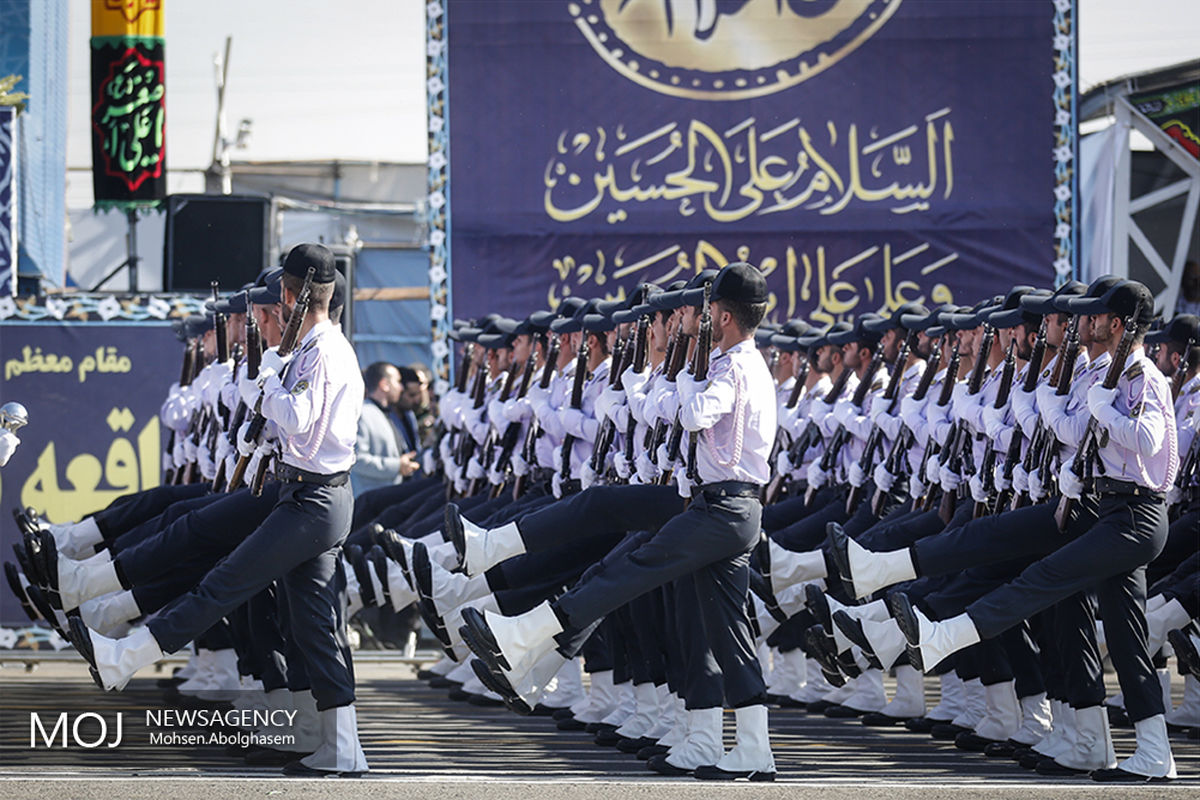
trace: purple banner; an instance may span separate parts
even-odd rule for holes
[[[894,308],[909,300],[970,302],[1018,283],[1051,284],[1071,236],[1054,217],[1074,145],[1057,140],[1053,93],[1070,73],[1073,39],[1061,19],[1072,3],[905,0],[605,0],[487,3],[445,0],[444,25],[431,27],[431,74],[431,132],[449,131],[448,155],[431,145],[434,269],[439,279],[445,239],[453,317],[475,316],[492,310],[516,315],[556,304],[564,295],[619,296],[640,280],[661,283],[737,259],[748,259],[766,271],[776,320],[802,314],[824,321]]]
[[[178,379],[181,350],[167,324],[100,324],[6,323],[0,326],[0,365],[3,369],[3,391],[0,402],[18,401],[27,407],[30,422],[17,432],[22,444],[0,474],[0,549],[11,559],[11,545],[19,534],[10,512],[13,508],[30,506],[53,522],[68,522],[105,507],[119,496],[159,485],[162,465],[159,410],[171,382]],[[0,625],[13,625],[26,619],[7,588],[0,595]]]

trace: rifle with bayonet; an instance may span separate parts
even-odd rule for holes
[[[956,341],[953,346],[949,362],[939,396],[935,405],[939,408],[944,408],[949,405],[957,379],[961,358],[959,343]],[[919,475],[923,482],[926,477],[926,468],[930,458],[936,458],[941,450],[941,444],[934,439],[931,429],[920,464]],[[935,484],[931,482],[925,488],[925,493],[914,502],[914,509],[931,510],[936,494]]]
[[[901,345],[887,385],[880,401],[886,404],[886,414],[892,414],[898,401],[898,393],[902,376],[905,371],[908,354],[915,345],[917,332],[910,332]],[[877,423],[872,426],[866,442],[861,464],[864,475],[870,477],[873,471],[875,454],[883,442],[884,433]],[[847,515],[853,515],[865,495],[865,486],[851,486],[846,504]]]
[[[506,473],[508,469],[519,438],[522,425],[519,421],[508,422],[500,442],[500,451],[496,461],[496,470],[502,474]],[[537,358],[537,343],[541,342],[545,352],[546,334],[538,334],[537,340],[531,343],[530,350],[522,371],[520,385],[517,391],[518,400],[526,398],[531,385]]]
[[[1007,507],[1016,508],[1020,498],[1012,491],[1012,481],[1017,463],[1021,461],[1021,446],[1024,435],[1018,420],[1014,420],[1014,424],[1008,449],[1006,453],[1003,471],[1003,477],[1006,487],[997,494],[996,508],[998,512]],[[1043,317],[1035,338],[1021,390],[1028,394],[1036,390],[1047,346],[1048,315]]]
[[[808,449],[822,440],[818,426],[810,420],[806,425],[801,435],[794,440],[788,452],[790,462],[795,466],[800,465]],[[853,370],[843,366],[842,370],[830,389],[820,401],[831,407],[834,405],[845,389]]]
[[[485,440],[480,461],[485,473],[491,469],[497,454],[496,449],[500,435],[497,429],[498,420],[488,419],[488,430]],[[503,377],[499,399],[501,403],[507,402],[510,398],[516,384],[516,376],[522,364],[510,358],[510,364]],[[474,478],[469,485],[468,496],[474,495],[479,488],[479,484],[482,478]],[[489,497],[496,497],[502,488],[503,482],[492,487]]]
[[[1108,432],[1100,426],[1095,417],[1090,416],[1081,443],[1075,454],[1070,470],[1082,480],[1090,476],[1090,467],[1098,458],[1100,448],[1107,444]],[[1103,383],[1103,388],[1109,390],[1116,389],[1138,333],[1137,321],[1139,317],[1140,308],[1135,307],[1134,311],[1125,321],[1125,331],[1114,353]],[[1072,518],[1075,502],[1073,498],[1063,495],[1060,499],[1055,516],[1059,531],[1065,531]]]
[[[1073,315],[1069,324],[1059,356],[1062,367],[1055,388],[1055,396],[1066,397],[1070,392],[1075,372],[1074,365],[1077,359],[1081,345],[1079,330],[1081,315]],[[1062,449],[1062,443],[1049,425],[1044,427],[1044,445],[1040,449],[1038,471],[1044,487],[1050,487],[1052,482],[1056,477],[1053,471],[1053,464]],[[1053,495],[1054,491],[1048,490],[1048,495]]]
[[[312,280],[315,274],[315,268],[309,266],[303,285],[291,310],[277,352],[282,359],[290,355],[299,343],[301,327],[310,305]],[[262,412],[263,395],[260,390],[243,442],[258,447],[267,421]],[[250,484],[251,492],[256,496],[261,495],[270,456],[264,455],[260,458]],[[252,455],[240,455],[230,478],[228,491],[233,491],[241,485],[250,462]]]
[[[964,419],[959,419],[953,424],[948,442],[939,459],[940,464],[957,473],[963,469],[964,454],[970,457],[971,439],[970,431]],[[973,397],[978,395],[981,390],[995,333],[995,329],[989,324],[985,323],[980,345],[968,384],[967,395]],[[938,515],[947,526],[956,511],[960,491],[943,491]],[[973,465],[966,473],[971,474],[974,470]]]
[[[577,351],[572,391],[570,399],[570,408],[578,411],[582,408],[583,395],[587,376],[587,365],[589,358],[588,332],[581,330],[579,346]],[[566,432],[561,447],[560,480],[564,482],[571,480],[571,454],[576,438],[573,434]]]
[[[699,322],[697,344],[691,370],[693,380],[699,383],[707,382],[710,363],[712,340],[712,321],[710,305],[710,283],[705,283],[703,288],[702,313]],[[688,431],[688,447],[685,474],[691,486],[699,486],[701,482],[698,470],[698,447],[699,431]],[[677,418],[676,423],[682,431],[682,420]]]
[[[836,468],[839,454],[841,449],[851,436],[844,424],[839,424],[822,454],[819,464],[822,472],[829,474]],[[883,361],[883,355],[878,346],[868,366],[867,370],[857,386],[851,400],[851,404],[856,411],[861,411],[876,374]],[[817,485],[808,485],[805,495],[805,505],[810,507],[818,490],[823,487]]]
[[[649,330],[651,315],[646,315],[639,318],[635,341],[632,365],[633,372],[639,374],[645,370],[649,355]],[[630,413],[625,432],[624,449],[625,460],[632,472],[636,456],[636,447],[635,440],[636,436],[637,422],[632,413]]]
[[[1023,470],[1029,475],[1035,469],[1042,451],[1046,445],[1046,430],[1042,419],[1039,414],[1034,425],[1034,430],[1029,439],[1029,445],[1021,462]],[[1048,385],[1053,388],[1057,388],[1064,373],[1064,367],[1066,363],[1062,357],[1062,352],[1057,352],[1054,368],[1048,380]],[[1014,497],[1012,507],[1015,509],[1029,505],[1032,499],[1030,493],[1027,488]]]
[[[546,334],[548,343],[543,370],[539,380],[539,387],[543,392],[548,390],[556,367],[561,345],[561,337]],[[542,432],[535,414],[530,420],[525,439],[522,445],[522,457],[527,465],[527,472],[536,465],[536,441]],[[514,497],[519,497],[524,491],[527,475],[519,475],[514,486]]]
[[[616,424],[609,415],[605,415],[600,424],[589,461],[589,467],[598,478],[603,472],[607,455],[613,443],[616,433]],[[627,367],[635,346],[634,332],[630,331],[625,337],[618,340],[613,351],[608,379],[608,389],[618,392],[622,390],[621,374]]]
[[[684,332],[681,323],[676,329],[674,336],[668,347],[666,366],[663,377],[667,383],[674,384],[686,361],[689,335]],[[647,449],[652,460],[658,449],[666,440],[668,432],[669,424],[664,417],[657,420]]]
[[[262,349],[261,333],[249,302],[249,291],[246,295],[247,309],[245,329],[246,346],[245,351],[246,377],[250,380],[256,380],[261,361]],[[246,403],[240,398],[227,429],[228,441],[236,454],[236,441],[237,433],[244,421],[248,410]],[[218,466],[212,489],[214,493],[226,491],[226,460],[222,459]],[[234,380],[237,380],[235,368]]]
[[[1016,341],[1014,337],[1010,342],[1007,350],[997,394],[993,406],[994,410],[1001,410],[1008,404],[1015,375]],[[994,471],[997,457],[995,440],[989,438],[986,444],[981,466],[981,478],[989,498],[993,496],[995,488]],[[978,518],[990,513],[990,503],[986,501],[977,501],[973,510],[973,518]]]
[[[898,477],[907,473],[906,466],[907,452],[915,441],[915,433],[903,424],[885,460],[886,468],[892,475]],[[912,397],[914,402],[923,402],[926,398],[934,380],[940,358],[944,337],[940,337],[931,344],[930,351],[925,360],[922,375]],[[877,489],[872,499],[871,511],[876,517],[880,515],[888,493],[881,489]]]

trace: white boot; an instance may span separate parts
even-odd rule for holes
[[[905,664],[896,667],[895,671],[896,683],[896,691],[892,699],[881,711],[884,715],[898,719],[914,719],[925,715],[925,708],[924,675],[909,665]]]
[[[864,670],[861,675],[851,681],[854,688],[853,693],[840,704],[861,712],[875,712],[882,711],[887,704],[885,691],[883,685],[883,674],[881,670],[869,668]]]
[[[752,593],[748,596],[751,604],[751,610],[755,622],[759,628],[760,636],[764,639],[770,636],[777,630],[781,623],[775,617],[771,615],[763,601],[756,595]]]
[[[89,517],[76,523],[58,524],[51,524],[47,526],[55,541],[56,549],[61,553],[73,558],[78,558],[91,550],[96,546],[103,543],[104,539],[93,517]]]
[[[82,601],[105,594],[120,591],[124,588],[118,579],[115,566],[111,560],[109,551],[105,550],[84,561],[75,561],[59,555],[57,566],[58,572],[58,589],[64,612],[78,607]]]
[[[388,559],[386,563],[388,590],[391,597],[393,610],[399,612],[418,600],[418,596],[408,581],[403,570],[398,563]],[[375,578],[375,573],[373,569],[369,569],[373,581]],[[382,599],[382,593],[378,596]]]
[[[806,656],[804,664],[805,680],[798,692],[788,695],[792,699],[804,703],[813,703],[821,700],[835,688],[827,681],[822,671],[818,668],[808,669],[809,662]]]
[[[541,702],[551,708],[567,708],[585,698],[582,681],[582,664],[578,658],[573,658],[564,663],[554,678],[553,688],[544,695]]]
[[[1151,778],[1164,778],[1173,779],[1177,777],[1176,768],[1169,742],[1165,718],[1160,714],[1134,723],[1137,745],[1134,755],[1119,764],[1119,769],[1132,774]]]
[[[948,656],[980,641],[980,635],[968,614],[963,613],[942,621],[934,622],[925,617],[920,610],[914,607],[913,611],[918,621],[920,634],[917,645],[925,670],[931,670]]]
[[[352,567],[346,560],[341,558],[346,584],[346,593],[347,601],[346,618],[351,620],[365,605],[362,595],[362,588]]]
[[[688,716],[684,700],[671,694],[671,706],[664,708],[663,723],[669,723],[669,730],[657,739],[660,745],[672,748],[682,743],[686,738],[688,727]]]
[[[575,714],[576,719],[586,724],[599,722],[615,711],[620,701],[613,682],[613,670],[606,670],[591,673],[587,705]]]
[[[110,639],[91,631],[90,636],[97,669],[106,690],[122,690],[138,670],[151,665],[163,658],[164,654],[148,628],[142,626],[132,630],[129,636],[121,639]]]
[[[1022,722],[1017,732],[1010,737],[1011,740],[1027,746],[1031,746],[1042,740],[1050,733],[1052,726],[1051,706],[1045,693],[1019,698]]]
[[[237,695],[232,701],[233,707],[238,710],[255,712],[268,710],[265,693],[261,681],[249,676],[241,676],[239,682],[239,689]]]
[[[1075,709],[1067,703],[1059,702],[1054,711],[1051,734],[1033,746],[1034,751],[1050,758],[1054,758],[1063,753],[1071,751],[1075,745],[1076,732]]]
[[[866,597],[880,589],[906,581],[913,580],[917,577],[910,552],[907,548],[892,551],[880,552],[869,551],[847,536],[847,549],[852,583],[856,597],[860,599]]]
[[[616,699],[616,704],[612,711],[601,720],[602,724],[620,727],[636,712],[636,702],[632,683],[628,681],[613,687]]]
[[[497,658],[505,668],[516,675],[520,675],[556,646],[553,636],[564,631],[548,600],[525,613],[512,617],[490,612],[483,613],[500,652]]]
[[[305,767],[327,773],[338,773],[346,777],[356,777],[369,770],[358,736],[355,706],[351,704],[320,711],[322,743],[316,751],[300,760]]]
[[[860,620],[863,632],[875,655],[884,669],[890,669],[903,653],[907,652],[907,642],[895,621],[890,618],[882,621]]]
[[[769,741],[768,720],[768,710],[764,704],[740,708],[735,711],[736,727],[735,746],[716,763],[714,771],[748,778],[752,781],[774,781],[776,768]],[[709,770],[700,769],[696,771],[698,777]]]
[[[1021,725],[1021,708],[1016,693],[1015,682],[1011,680],[985,686],[984,690],[986,710],[983,718],[974,728],[975,734],[983,738],[998,741],[1006,741],[1016,734]]]
[[[471,576],[479,575],[503,561],[526,552],[525,546],[516,523],[510,522],[496,529],[487,530],[475,525],[462,516],[465,547],[463,566],[466,573]]]
[[[105,636],[111,636],[112,631],[140,616],[141,612],[131,591],[124,590],[91,599],[79,604],[80,616],[89,628]]]
[[[773,592],[777,594],[786,588],[795,584],[827,577],[825,560],[823,551],[797,552],[785,549],[772,540],[767,540],[770,553],[770,581]]]
[[[207,690],[213,684],[213,667],[214,651],[204,648],[198,648],[195,657],[192,662],[194,666],[194,673],[186,680],[177,686],[176,690],[181,694],[189,696],[195,696],[200,692]]]
[[[788,661],[776,648],[771,648],[771,656],[772,668],[766,684],[768,694],[775,695],[785,695],[792,690],[796,682],[792,662]]]
[[[1188,673],[1184,678],[1184,694],[1182,703],[1167,713],[1165,718],[1168,724],[1184,727],[1200,727],[1200,680]]]
[[[1053,757],[1058,764],[1077,770],[1088,771],[1112,768],[1116,763],[1106,709],[1101,705],[1097,705],[1075,710],[1075,731],[1073,747]]]
[[[633,686],[635,706],[635,712],[615,731],[618,735],[632,739],[637,739],[646,736],[657,720],[658,712],[658,697],[655,685],[649,681]]]
[[[687,734],[683,742],[672,748],[666,756],[666,762],[679,769],[693,770],[698,767],[715,764],[720,761],[724,753],[722,738],[722,707],[711,708],[688,711]]]
[[[939,702],[925,716],[929,719],[940,721],[949,721],[958,716],[965,708],[965,692],[961,681],[955,673],[951,672],[939,677]]]
[[[1156,670],[1159,679],[1162,695],[1162,700],[1164,709],[1171,709],[1173,704],[1172,695],[1172,681],[1170,671],[1166,668]]]
[[[501,613],[498,604],[494,595],[490,593],[453,610],[443,618],[447,632],[451,641],[451,647],[461,664],[469,661],[470,650],[462,639],[460,630],[464,624],[462,617],[463,610],[468,607],[474,608],[482,613],[489,612]]]
[[[986,709],[985,690],[979,678],[962,681],[966,700],[964,709],[952,720],[951,724],[962,727],[973,729],[983,719]]]
[[[1170,630],[1182,628],[1187,625],[1190,620],[1190,616],[1177,599],[1172,598],[1164,603],[1154,611],[1146,611],[1146,617],[1148,636],[1148,652],[1153,654],[1163,647],[1167,640],[1167,634]]]
[[[514,682],[512,677],[506,675],[512,687],[522,701],[532,710],[537,704],[559,671],[564,667],[566,660],[557,651],[550,651],[535,663],[531,669]]]
[[[272,723],[255,732],[261,741],[270,741],[269,748],[304,755],[314,752],[321,744],[320,720],[310,691],[294,693],[283,687],[266,693],[267,710],[271,714],[268,718]],[[286,714],[291,721],[282,722]]]
[[[664,684],[655,687],[658,701],[655,713],[655,719],[645,737],[652,739],[661,744],[663,739],[671,733],[675,726],[676,718],[676,711],[679,706],[678,698],[671,692],[668,685]]]
[[[430,558],[431,563],[439,566],[447,572],[458,568],[458,555],[452,543],[446,542],[442,542],[431,546],[426,546],[427,552]]]
[[[448,612],[472,600],[477,599],[490,592],[486,577],[482,575],[469,578],[463,575],[451,573],[443,569],[435,563],[431,563],[431,572],[434,607],[443,618]]]

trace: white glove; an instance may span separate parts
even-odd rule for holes
[[[552,493],[555,498],[560,499],[562,498],[562,477],[560,473],[555,472],[552,477]]]
[[[899,436],[900,432],[901,420],[899,416],[888,413],[886,410],[881,410],[875,418],[876,423],[880,429],[888,439],[893,441]],[[886,409],[886,404],[881,403],[881,408]]]
[[[1005,469],[1003,464],[996,464],[993,469],[993,479],[995,487],[998,492],[1012,488],[1012,483],[1005,475]]]
[[[216,436],[216,448],[214,456],[214,461],[218,463],[225,460],[231,451],[231,446],[227,436],[223,431]]]
[[[615,473],[623,480],[628,480],[632,472],[631,466],[625,456],[624,451],[617,451],[613,457],[613,465]]]
[[[674,472],[673,477],[676,484],[678,493],[681,497],[686,499],[691,497],[691,484],[684,469],[679,469]]]
[[[15,452],[20,442],[19,438],[9,430],[4,430],[0,432],[0,467],[4,466]]]
[[[453,480],[453,484],[456,492],[461,495],[465,494],[469,487],[469,482],[464,475],[456,475]]]
[[[820,460],[815,460],[809,466],[807,472],[807,485],[811,488],[821,488],[829,481],[829,473],[820,468]]]
[[[631,366],[621,375],[621,383],[627,394],[633,394],[641,391],[647,381],[649,372],[648,369],[639,373],[633,371]]]
[[[191,436],[185,436],[183,442],[185,463],[195,462],[197,455],[197,448],[193,441]]]
[[[181,432],[176,438],[172,453],[173,464],[176,468],[180,468],[187,464],[185,447],[184,446],[185,435]]]
[[[922,412],[923,402],[919,402],[915,400],[910,396],[906,396],[901,400],[900,415],[901,420],[910,432],[916,432],[920,430],[924,420]]]
[[[970,477],[968,484],[971,495],[974,501],[978,503],[987,503],[990,499],[982,480],[978,473]]]
[[[486,477],[486,471],[479,459],[478,455],[473,455],[468,462],[466,472],[466,477],[470,480]]]
[[[649,484],[654,483],[658,475],[658,471],[654,463],[646,451],[640,451],[636,457],[635,461],[636,473],[639,479],[645,484]]]
[[[422,468],[426,475],[432,475],[435,471],[435,459],[434,450],[431,448],[425,451],[422,455]]]
[[[586,415],[580,410],[569,407],[565,407],[559,411],[560,418],[564,430],[577,438],[585,438],[583,426]]]
[[[886,467],[886,463],[881,462],[874,467],[873,476],[876,488],[886,493],[891,491],[897,478],[889,472]]]
[[[1043,419],[1048,421],[1048,414],[1053,413],[1059,415],[1063,414],[1070,398],[1070,395],[1059,395],[1055,392],[1051,392],[1043,399],[1040,394],[1044,386],[1039,386],[1038,406],[1040,415]]]
[[[1039,469],[1035,469],[1028,473],[1027,484],[1030,497],[1036,502],[1046,495],[1045,489],[1042,482]]]
[[[937,457],[931,455],[925,463],[925,467],[924,482],[931,485],[939,481],[939,477],[940,464]]]
[[[581,489],[585,490],[592,486],[596,482],[597,476],[595,472],[592,468],[589,460],[584,462],[581,468],[580,479]]]
[[[1040,411],[1046,409],[1052,398],[1058,393],[1056,387],[1049,386],[1049,383],[1039,383],[1035,390],[1035,396],[1037,407]]]
[[[1105,389],[1102,383],[1095,383],[1087,391],[1087,403],[1090,413],[1099,420],[1105,409],[1112,409],[1118,393],[1118,389]]]
[[[1166,503],[1168,507],[1180,502],[1182,499],[1182,490],[1176,486],[1172,486],[1166,493]]]
[[[840,424],[845,425],[847,420],[854,414],[855,410],[851,401],[844,398],[838,400],[835,404],[831,413],[834,418]]]
[[[258,382],[245,377],[238,380],[238,387],[240,399],[245,403],[248,408],[253,409],[256,404],[261,392]]]
[[[923,495],[925,490],[924,484],[921,480],[919,475],[915,472],[909,477],[909,494],[911,498],[917,498]]]
[[[511,455],[510,465],[515,476],[522,476],[529,473],[529,465],[519,453],[515,452]]]
[[[793,468],[788,450],[783,449],[777,454],[775,467],[778,475],[782,476],[788,474]]]
[[[1071,468],[1070,462],[1063,464],[1059,472],[1058,479],[1059,488],[1063,496],[1076,500],[1081,498],[1083,488],[1083,484],[1079,477],[1075,475]]]
[[[996,409],[993,405],[987,405],[982,412],[982,416],[986,438],[996,440],[1007,426],[1004,423],[1006,412],[1005,408]]]
[[[952,395],[950,406],[951,412],[954,419],[965,419],[969,406],[976,402],[976,397],[972,396],[968,394],[968,388],[966,384],[959,383],[955,385]]]
[[[503,485],[505,478],[505,474],[496,468],[492,468],[487,471],[488,483],[494,486],[499,486]]]
[[[962,484],[962,477],[948,466],[943,465],[938,468],[938,480],[944,492],[953,492]]]
[[[1028,474],[1021,465],[1017,464],[1014,468],[1013,472],[1012,487],[1015,492],[1020,493],[1028,492]]]
[[[523,422],[532,412],[528,398],[525,398],[513,398],[506,402],[503,407],[501,413],[506,422]]]
[[[260,381],[262,378],[262,373],[265,369],[273,374],[281,374],[286,366],[294,356],[294,352],[285,357],[281,357],[276,349],[272,348],[263,352],[260,363]]]
[[[850,465],[848,473],[848,481],[855,488],[864,486],[867,480],[867,476],[863,471],[859,463],[855,462]]]
[[[198,448],[198,466],[200,471],[201,477],[210,482],[215,478],[216,469],[214,460],[211,455],[207,446],[202,446]]]
[[[672,468],[672,461],[669,456],[667,443],[663,442],[658,448],[655,455],[655,462],[660,471],[666,472]]]
[[[245,421],[239,428],[236,437],[236,442],[237,450],[240,456],[251,456],[258,443],[253,441],[249,442],[246,441],[246,436],[250,426],[250,421]]]

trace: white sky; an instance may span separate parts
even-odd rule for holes
[[[422,162],[426,154],[424,94],[424,0],[169,0],[165,3],[168,117],[168,165],[170,169],[201,168],[210,163],[216,108],[213,56],[222,49],[226,34],[234,36],[227,104],[232,129],[242,117],[253,118],[253,136],[247,149],[234,152],[235,160],[341,159]],[[1200,57],[1200,0],[1081,0],[1081,82],[1084,88],[1133,72]],[[88,45],[91,0],[71,0],[68,167],[90,166]],[[71,183],[90,184],[90,179],[77,175]]]

